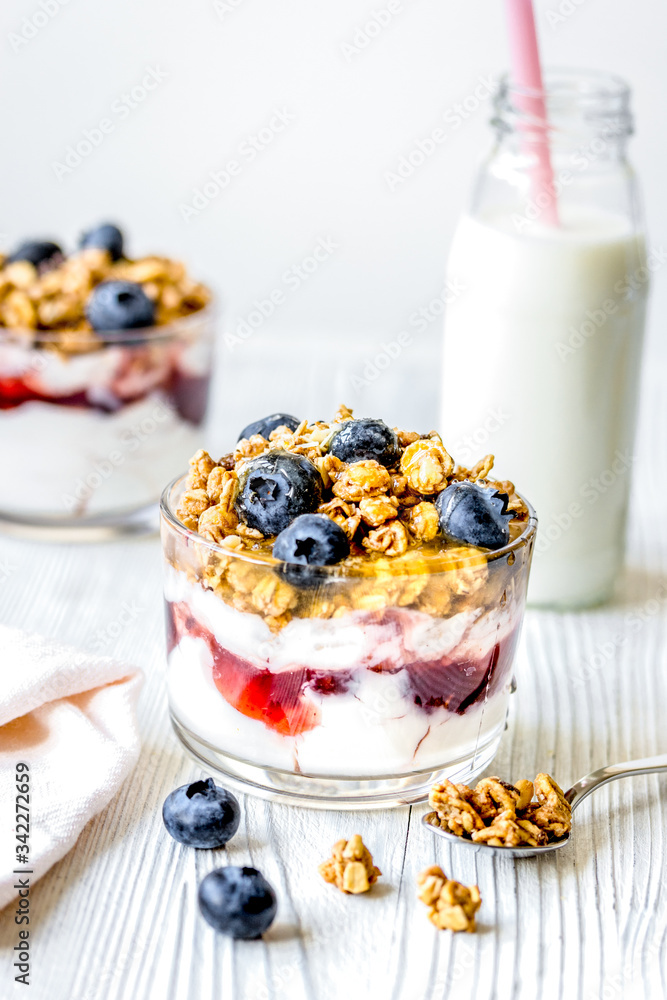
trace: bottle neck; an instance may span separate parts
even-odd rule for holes
[[[581,152],[592,152],[599,161],[624,159],[628,139],[634,130],[630,102],[630,90],[623,80],[613,75],[588,71],[545,71],[543,93],[517,87],[508,76],[501,80],[494,102],[494,115],[491,122],[500,145],[509,151],[529,153],[547,138],[552,157],[559,159]],[[542,106],[542,99],[546,108],[546,123],[537,109]]]

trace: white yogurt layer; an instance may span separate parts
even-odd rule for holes
[[[122,361],[123,351],[119,346],[103,350],[66,356],[53,351],[29,349],[15,343],[0,343],[0,375],[23,379],[30,388],[39,393],[52,396],[69,395],[110,384]]]
[[[103,403],[111,392],[116,399],[136,397],[164,381],[176,363],[181,373],[195,377],[205,375],[208,369],[210,351],[208,343],[199,341],[190,342],[158,342],[133,348],[116,345],[85,353],[68,355],[44,349],[28,348],[15,342],[0,342],[0,377],[21,378],[29,388],[42,395],[52,397],[73,395],[84,391],[91,400]],[[142,359],[149,360],[150,364],[140,363]]]
[[[369,613],[359,612],[336,620],[294,619],[275,636],[259,615],[242,613],[228,606],[213,593],[189,582],[184,574],[168,566],[165,584],[166,600],[186,603],[196,620],[213,634],[218,644],[257,666],[277,672],[299,665],[327,671],[353,670],[353,676],[346,692],[324,695],[306,688],[304,696],[320,710],[320,725],[295,737],[280,735],[260,721],[246,717],[231,706],[217,689],[212,677],[213,658],[205,639],[183,636],[169,656],[168,685],[170,705],[175,716],[193,734],[215,748],[251,763],[322,776],[374,777],[442,767],[473,754],[476,747],[485,745],[504,724],[510,679],[482,704],[471,706],[461,717],[440,707],[427,713],[415,703],[404,673],[375,672],[367,667],[380,662],[401,665],[414,660],[438,659],[457,649],[462,640],[478,656],[490,651],[516,625],[509,607],[487,613],[467,612],[443,620],[403,609],[399,612],[400,629],[394,624],[382,626],[374,623]]]
[[[177,369],[181,375],[196,377],[204,375],[211,354],[207,340],[158,339],[139,346],[110,346],[86,353],[70,355],[8,341],[0,342],[0,378],[19,378],[31,391],[51,399],[84,394],[91,407],[62,405],[42,400],[29,401],[0,412],[0,512],[14,516],[37,515],[72,518],[116,513],[156,502],[167,482],[183,469],[200,444],[201,431],[175,413],[162,388]]]
[[[214,635],[220,645],[260,668],[267,668],[275,673],[306,665],[316,670],[333,671],[353,669],[362,665],[368,667],[384,663],[440,659],[465,642],[466,656],[476,657],[509,634],[516,622],[510,605],[483,613],[481,609],[461,612],[448,618],[437,619],[418,611],[402,608],[393,612],[400,626],[377,623],[371,613],[353,612],[341,619],[295,618],[277,633],[273,633],[260,615],[239,612],[218,598],[214,592],[189,582],[185,574],[167,565],[165,577],[165,599],[172,602],[185,602],[197,620]]]
[[[200,429],[181,419],[160,392],[156,392],[111,414],[82,407],[70,407],[39,401],[30,401],[0,414],[0,511],[17,515],[88,516],[137,507],[156,501],[167,482],[187,465],[188,459],[197,449],[201,434]]]

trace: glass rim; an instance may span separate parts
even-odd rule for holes
[[[97,348],[114,345],[121,346],[139,346],[144,343],[151,343],[180,336],[203,319],[208,320],[215,316],[218,307],[217,298],[213,294],[211,300],[203,307],[187,315],[179,317],[168,323],[123,330],[105,331],[94,331],[58,329],[49,330],[0,326],[0,346],[4,343],[16,343],[25,348],[57,347],[59,335],[66,333],[71,344],[72,338],[80,338],[81,342],[90,343],[91,335],[98,341]]]
[[[552,68],[546,67],[542,89],[521,86],[513,81],[510,71],[500,77],[494,99],[491,123],[502,132],[520,131],[523,142],[542,141],[546,133],[551,141],[566,142],[582,137],[592,131],[621,142],[633,133],[634,125],[631,107],[631,89],[623,78],[607,71],[570,68]],[[546,108],[546,122],[540,111],[542,100]]]
[[[195,542],[226,558],[234,557],[246,562],[269,568],[279,568],[286,562],[265,554],[261,556],[247,549],[241,551],[226,547],[186,527],[177,517],[171,503],[172,492],[187,478],[188,473],[181,473],[169,482],[162,492],[160,500],[160,514],[163,519],[189,541]],[[527,506],[529,515],[520,534],[506,545],[499,549],[484,552],[487,563],[500,559],[526,546],[535,536],[538,524],[537,516],[533,507],[521,494],[517,494]],[[357,574],[341,573],[339,564],[315,567],[319,576],[327,576],[339,580],[352,578]],[[435,574],[461,569],[461,564],[466,565],[463,557],[458,565],[433,571]]]
[[[613,98],[629,98],[631,90],[629,85],[623,77],[610,71],[572,67],[548,67],[544,69],[542,89],[519,86],[512,79],[511,71],[504,72],[499,79],[499,91],[531,97],[556,97],[561,95],[577,96],[583,99],[598,100]]]

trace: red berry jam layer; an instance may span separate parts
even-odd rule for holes
[[[294,736],[316,727],[320,721],[320,711],[308,696],[313,691],[325,696],[347,693],[354,675],[349,671],[324,672],[302,665],[274,673],[268,668],[260,667],[231,652],[218,642],[212,632],[193,617],[186,603],[166,603],[168,647],[170,653],[184,636],[200,639],[206,644],[212,660],[212,676],[217,689],[231,706],[249,718],[258,720],[282,735]],[[406,696],[427,715],[438,707],[462,715],[472,706],[482,701],[498,687],[506,677],[513,661],[517,637],[516,628],[478,658],[458,657],[455,650],[447,656],[428,661],[415,660],[399,664],[389,662],[371,667],[359,666],[359,670],[369,669],[376,673],[404,671]]]
[[[137,393],[122,397],[115,396],[111,390],[102,395],[91,394],[88,389],[81,389],[75,392],[60,394],[37,388],[39,382],[32,376],[25,378],[0,376],[0,410],[9,410],[28,402],[41,402],[66,407],[88,408],[104,413],[114,413],[123,407],[144,399],[158,388],[178,415],[196,426],[203,421],[210,380],[210,375],[196,376],[183,373],[176,369],[170,373],[168,378]]]

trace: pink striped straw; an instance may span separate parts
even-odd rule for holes
[[[532,0],[505,0],[509,33],[512,81],[519,91],[515,99],[520,110],[525,113],[532,123],[529,127],[533,133],[537,130],[538,134],[525,143],[525,149],[536,157],[532,180],[532,197],[542,196],[537,203],[541,208],[545,192],[549,197],[543,208],[543,220],[554,226],[559,224],[553,172],[550,155],[542,75]]]

